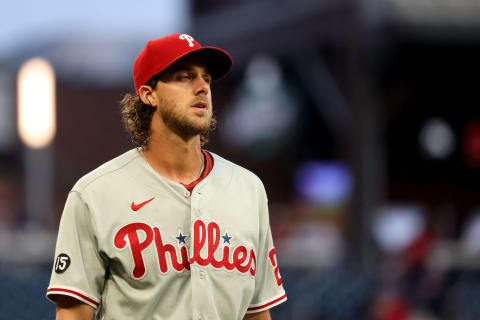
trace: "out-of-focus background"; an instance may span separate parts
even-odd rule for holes
[[[118,103],[124,93],[134,91],[131,70],[134,59],[147,41],[171,33],[189,33],[201,43],[225,48],[235,58],[231,75],[213,85],[214,106],[220,125],[206,148],[253,171],[264,181],[269,197],[271,224],[288,301],[272,310],[272,319],[370,319],[379,320],[426,319],[480,319],[480,197],[480,113],[478,97],[480,42],[480,2],[473,0],[268,0],[82,1],[78,2],[18,0],[3,3],[0,18],[0,319],[54,319],[55,306],[44,298],[54,254],[56,234],[66,195],[77,179],[99,165],[131,148],[128,136],[123,132]]]

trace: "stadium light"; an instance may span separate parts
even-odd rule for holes
[[[41,58],[33,58],[24,63],[20,69],[17,79],[18,107],[18,120],[17,122],[19,135],[23,143],[29,147],[39,149],[48,146],[52,141],[55,135],[56,129],[56,113],[55,90],[55,76],[53,68],[48,61]]]

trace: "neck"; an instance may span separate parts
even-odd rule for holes
[[[201,173],[203,165],[203,155],[201,151],[200,137],[198,135],[186,140],[174,134],[167,134],[160,137],[151,136],[148,145],[143,148],[142,155],[153,169],[158,173],[168,179],[184,184],[188,184],[198,179]]]

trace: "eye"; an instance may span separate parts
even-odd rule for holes
[[[212,79],[210,75],[207,75],[203,77],[205,82],[209,84],[213,83],[212,82]]]
[[[177,74],[176,79],[179,81],[188,81],[192,79],[192,77],[189,73],[185,72],[181,72]]]

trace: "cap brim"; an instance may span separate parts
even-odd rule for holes
[[[204,60],[207,65],[209,73],[211,74],[213,81],[219,80],[227,74],[228,74],[231,69],[233,61],[230,55],[225,51],[221,49],[214,47],[207,47],[202,47],[196,50],[184,55],[182,58],[187,56],[194,55],[198,56]]]

